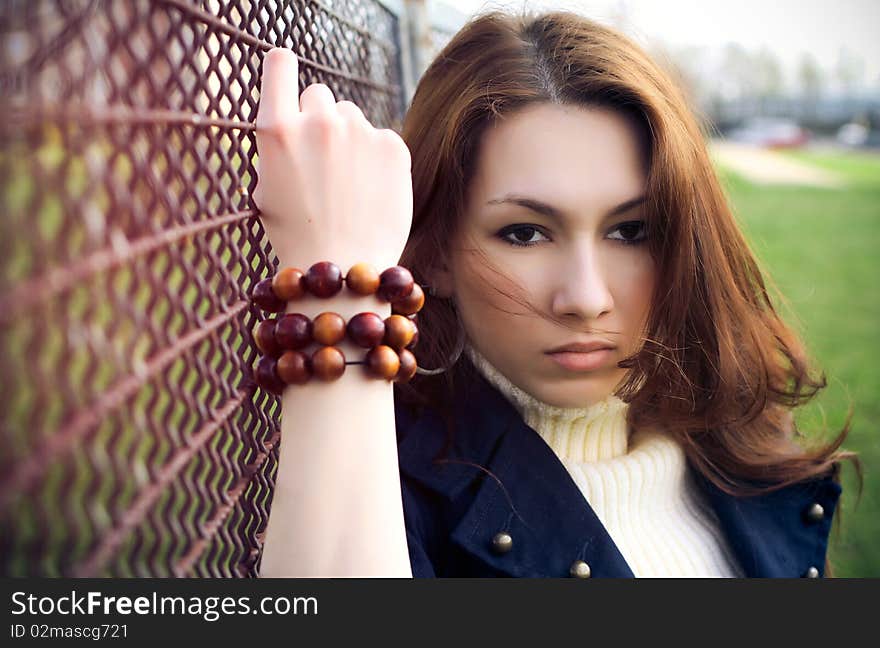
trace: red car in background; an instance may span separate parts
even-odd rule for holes
[[[787,119],[769,118],[755,118],[745,122],[742,126],[731,131],[728,136],[729,140],[770,148],[794,148],[802,146],[808,143],[810,139],[810,133],[795,122]]]

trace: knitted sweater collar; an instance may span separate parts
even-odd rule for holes
[[[592,462],[612,459],[626,455],[629,449],[630,435],[626,419],[628,404],[612,394],[600,401],[582,408],[565,408],[543,402],[516,386],[469,343],[465,347],[465,352],[479,372],[510,401],[526,423],[538,433],[557,455],[560,459],[581,462]]]

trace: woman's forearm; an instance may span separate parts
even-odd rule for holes
[[[379,272],[397,263],[408,238],[413,208],[410,152],[398,134],[388,129],[375,129],[358,106],[349,101],[337,101],[329,87],[315,83],[298,93],[298,59],[290,49],[274,48],[264,57],[259,109],[256,124],[258,180],[253,199],[281,265],[295,265],[304,271],[317,261],[333,261],[344,273],[358,262],[370,263]],[[347,365],[344,374],[334,382],[316,380],[286,388],[282,397],[280,460],[259,575],[311,577],[411,576],[398,467],[392,382],[366,376],[362,365]],[[385,318],[391,315],[391,306],[374,296],[364,297],[344,290],[329,300],[308,296],[290,303],[288,309],[313,319],[323,311],[335,311],[347,321],[359,312],[373,312]],[[338,345],[348,360],[363,358],[367,351],[346,340]]]
[[[280,460],[259,572],[262,577],[412,577],[404,524],[398,465],[392,382],[366,376],[362,365],[347,365],[343,376],[331,383],[313,379],[304,385],[287,386],[282,397]],[[288,312],[301,312],[312,318],[324,311],[338,312],[346,321],[359,312],[372,311],[384,318],[392,314],[390,305],[371,297],[350,296],[344,292],[331,299],[305,298],[289,305]],[[354,345],[347,339],[339,345],[348,360],[362,359],[367,350]]]

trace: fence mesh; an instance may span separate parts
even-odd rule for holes
[[[262,56],[273,46],[291,47],[300,56],[300,88],[314,82],[327,83],[338,98],[356,102],[375,126],[399,128],[402,112],[397,17],[381,5],[366,0],[107,0],[7,1],[0,10],[0,105],[6,117],[0,127],[0,268],[0,554],[3,576],[255,576],[277,462],[280,401],[253,384],[251,369],[258,355],[251,332],[261,315],[246,300],[251,287],[274,270],[276,261],[250,199],[254,183],[254,130]]]

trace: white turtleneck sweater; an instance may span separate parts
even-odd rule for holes
[[[530,427],[535,430],[559,458],[603,524],[635,575],[639,577],[742,577],[742,572],[721,530],[717,517],[695,482],[681,445],[667,435],[654,431],[638,431],[631,434],[626,421],[628,405],[613,395],[585,408],[561,408],[540,401],[513,384],[468,343],[465,351],[482,375],[508,399]]]

